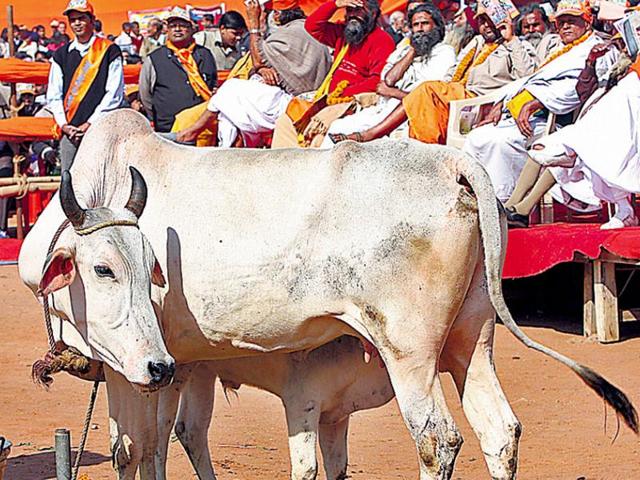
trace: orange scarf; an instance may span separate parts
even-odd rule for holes
[[[82,59],[75,71],[71,80],[70,85],[64,99],[63,104],[66,115],[67,121],[71,122],[77,111],[82,101],[88,92],[96,77],[103,59],[111,43],[108,39],[96,37],[88,52]]]
[[[451,82],[459,82],[466,86],[469,74],[472,69],[480,65],[498,48],[499,44],[495,43],[491,44],[485,44],[477,57],[474,59],[475,54],[477,50],[476,46],[468,52],[459,64],[452,78]]]
[[[196,44],[192,43],[189,47],[180,49],[167,39],[166,46],[174,53],[187,74],[189,82],[195,93],[206,101],[210,100],[212,93],[208,86],[202,77],[194,58],[192,54],[195,48]]]
[[[637,59],[635,61],[630,67],[630,71],[631,71],[635,72],[640,78],[640,54]]]

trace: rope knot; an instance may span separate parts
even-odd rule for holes
[[[52,350],[46,353],[43,359],[35,362],[32,367],[32,380],[46,389],[50,387],[53,382],[53,375],[58,373],[64,371],[82,379],[98,381],[104,381],[104,374],[102,368],[102,363],[91,359],[83,355],[80,351],[73,347],[67,346],[63,341],[57,341]]]

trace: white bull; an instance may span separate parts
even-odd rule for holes
[[[197,149],[173,145],[155,136],[143,117],[130,111],[117,111],[96,122],[83,141],[73,167],[73,185],[62,188],[65,213],[56,199],[47,207],[27,239],[20,254],[20,273],[27,286],[52,294],[55,313],[64,319],[62,337],[105,361],[111,412],[132,411],[127,401],[154,409],[157,394],[131,399],[131,389],[116,380],[118,373],[137,386],[150,391],[167,382],[175,360],[180,363],[310,349],[345,334],[364,336],[376,346],[387,367],[403,418],[417,446],[422,479],[450,477],[462,439],[445,403],[438,377],[439,368],[451,371],[471,414],[470,419],[495,478],[514,478],[520,427],[500,388],[492,363],[493,319],[474,318],[463,328],[454,328],[474,275],[486,268],[488,297],[507,327],[524,343],[566,364],[620,413],[631,428],[637,429],[637,414],[624,394],[594,372],[528,339],[513,321],[500,291],[502,236],[500,214],[488,176],[482,168],[454,150],[410,141],[342,144],[331,150],[288,149],[273,151]],[[149,185],[148,204],[137,229],[132,226],[141,207],[122,209],[131,193],[127,170],[129,164],[138,169]],[[115,444],[127,446],[133,470],[148,450],[130,435],[123,419]],[[45,253],[54,233],[66,216],[74,223],[60,238],[59,249],[45,264]],[[150,314],[151,308],[156,309],[166,337]],[[131,474],[130,466],[118,464],[123,478]],[[153,467],[143,469],[143,478],[153,478]],[[167,285],[163,287],[160,270],[166,271]],[[158,283],[149,296],[150,281]]]

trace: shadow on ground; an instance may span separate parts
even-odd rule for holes
[[[53,450],[44,452],[36,452],[8,458],[7,468],[3,480],[51,479],[56,479],[55,454]],[[89,466],[111,461],[110,457],[89,451],[85,451],[82,457],[81,466]]]

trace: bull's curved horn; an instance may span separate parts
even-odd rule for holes
[[[67,218],[74,228],[81,228],[85,219],[85,210],[81,208],[76,198],[73,188],[71,175],[67,170],[63,171],[61,176],[60,195],[61,206]]]
[[[141,216],[145,207],[147,199],[147,187],[144,179],[139,171],[131,166],[129,167],[132,179],[132,187],[130,196],[125,207],[127,209],[136,215],[137,219]]]

